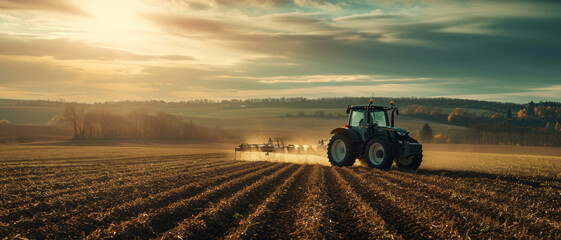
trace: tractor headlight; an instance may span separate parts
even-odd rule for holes
[[[399,134],[397,135],[404,136],[408,133],[402,132],[396,132]]]

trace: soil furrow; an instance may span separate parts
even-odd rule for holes
[[[293,164],[289,167],[272,175],[266,176],[254,183],[245,187],[231,196],[223,199],[215,205],[196,215],[182,221],[178,226],[162,235],[160,239],[219,239],[224,237],[228,230],[241,223],[248,214],[257,207],[259,202],[263,201],[280,185],[288,178],[289,182],[293,180],[296,176],[300,175],[305,167],[301,165],[299,166]]]
[[[329,209],[330,217],[335,223],[335,229],[338,235],[337,238],[348,239],[392,239],[394,234],[388,232],[388,224],[367,204],[360,199],[349,184],[346,179],[342,178],[337,171],[338,167],[330,167],[326,175],[327,195],[329,198],[331,205]],[[395,237],[400,237],[396,235]]]
[[[310,170],[313,166],[306,166],[301,168],[289,178],[268,197],[264,202],[259,205],[255,211],[245,218],[240,220],[240,225],[224,238],[227,239],[252,239],[256,238],[265,239],[289,239],[291,233],[295,224],[296,206],[300,203],[305,196],[305,192],[311,183],[310,180],[310,174],[317,174],[317,165],[312,173]]]
[[[162,172],[172,177],[176,177],[176,174],[184,175],[185,173],[216,166],[224,166],[236,164],[230,161],[219,161],[217,162],[212,162],[212,166],[209,166],[210,162],[195,163],[191,165],[184,165],[176,168],[172,168],[170,173],[165,167],[152,169],[139,169],[135,171],[124,173],[111,174],[107,173],[98,173],[94,179],[90,179],[79,176],[73,176],[74,179],[80,179],[74,181],[70,180],[66,181],[58,179],[53,179],[43,185],[52,185],[51,189],[41,189],[41,186],[31,184],[28,186],[33,186],[32,189],[17,190],[25,194],[37,192],[37,195],[23,198],[24,199],[15,197],[12,189],[11,197],[16,200],[3,202],[0,208],[9,208],[11,212],[21,209],[25,209],[25,204],[48,201],[56,198],[65,197],[70,194],[79,195],[85,190],[92,192],[110,189],[116,184],[125,189],[128,184],[122,184],[138,180],[139,178],[159,176]],[[15,206],[19,206],[18,208],[14,209]],[[55,185],[51,182],[57,182]],[[150,185],[149,181],[146,185]],[[160,181],[165,179],[161,178]],[[1,219],[3,215],[0,215]]]
[[[90,175],[95,176],[98,174],[106,172],[109,173],[117,173],[126,171],[130,171],[131,166],[147,166],[151,168],[164,168],[168,167],[170,169],[179,168],[184,165],[186,160],[188,165],[201,164],[192,161],[198,159],[205,162],[216,162],[216,160],[195,157],[191,158],[186,157],[181,159],[174,159],[173,161],[155,162],[151,162],[144,160],[141,162],[130,162],[115,164],[98,163],[93,170],[91,166],[83,169],[88,171],[78,171],[81,169],[76,169],[72,167],[66,167],[55,173],[51,174],[30,174],[15,178],[9,178],[6,180],[0,180],[1,181],[9,181],[10,183],[17,182],[21,180],[32,182],[39,179],[39,183],[34,183],[34,185],[41,184],[43,179],[54,177],[58,178],[61,180],[72,179],[77,180],[84,180],[84,178]],[[170,162],[177,163],[171,166]],[[75,176],[80,176],[80,178],[76,179]]]
[[[330,206],[330,202],[326,194],[325,172],[328,168],[316,165],[313,169],[313,172],[309,181],[311,184],[306,191],[306,198],[298,204],[295,209],[296,219],[294,223],[294,231],[290,234],[290,238],[295,239],[336,239],[338,234],[334,231],[336,222],[332,221],[328,213],[328,206]]]
[[[97,208],[98,212],[91,208],[87,208],[80,212],[76,212],[53,219],[46,218],[41,221],[45,223],[43,226],[28,230],[27,235],[39,238],[62,238],[70,236],[75,237],[79,237],[83,234],[87,235],[96,229],[105,227],[112,223],[117,223],[125,221],[141,213],[150,213],[149,209],[158,209],[178,200],[191,197],[215,185],[226,181],[272,165],[274,165],[261,162],[263,163],[252,165],[246,163],[234,168],[218,169],[213,169],[212,174],[218,174],[208,178],[203,181],[190,183],[186,185],[152,195],[138,198],[109,209],[101,207]],[[56,231],[59,235],[47,235]],[[204,175],[199,175],[196,177],[201,177]]]
[[[178,176],[173,174],[165,177],[151,176],[149,175],[128,180],[123,179],[119,179],[111,185],[103,185],[98,188],[93,188],[87,189],[88,193],[79,192],[74,194],[61,196],[54,198],[50,201],[43,201],[36,204],[28,204],[18,209],[14,209],[4,215],[0,216],[0,221],[4,222],[15,221],[21,218],[31,217],[38,212],[47,213],[71,207],[76,210],[80,208],[85,208],[90,209],[95,208],[90,204],[93,202],[97,205],[104,207],[119,203],[112,199],[119,199],[119,201],[127,201],[133,198],[142,197],[162,191],[169,187],[172,187],[182,183],[188,181],[194,177],[200,172],[207,172],[208,175],[213,173],[207,169],[206,165],[201,168],[193,171],[195,172],[186,171]],[[224,167],[227,168],[231,165],[229,164]],[[169,184],[170,181],[174,184]],[[164,188],[158,186],[165,186]],[[105,204],[107,202],[111,204]]]
[[[444,176],[437,177],[427,176],[402,172],[395,172],[394,174],[414,179],[420,182],[437,186],[446,186],[446,189],[452,189],[456,192],[461,193],[466,193],[469,197],[478,201],[481,200],[492,202],[498,205],[491,207],[494,209],[510,209],[507,211],[520,216],[528,215],[524,212],[531,212],[533,218],[537,217],[538,221],[558,223],[561,222],[561,194],[554,194],[557,190],[546,185],[536,192],[534,187],[530,187],[522,184],[508,184],[499,180],[494,181],[477,179],[455,179]]]
[[[264,175],[273,173],[277,174],[284,171],[291,166],[287,164],[276,164],[267,168],[256,171],[213,187],[205,191],[190,198],[175,202],[163,208],[157,210],[149,214],[141,214],[135,218],[122,224],[113,225],[105,229],[98,229],[88,236],[89,239],[96,239],[105,237],[128,238],[139,238],[154,237],[158,234],[174,227],[181,221],[187,217],[194,215],[213,205],[222,199],[238,191],[244,187],[258,180]]]
[[[455,222],[458,226],[463,225],[464,232],[468,224],[464,222],[477,223],[477,225],[472,224],[471,229],[466,229],[469,231],[475,228],[482,229],[488,226],[493,228],[493,231],[484,231],[493,234],[499,234],[504,237],[509,236],[516,236],[533,235],[537,237],[542,237],[550,235],[560,235],[561,233],[556,222],[542,219],[534,215],[530,217],[524,212],[524,208],[516,207],[512,208],[509,204],[498,201],[491,198],[487,199],[474,198],[472,194],[465,194],[460,191],[453,191],[454,187],[444,183],[436,185],[411,178],[411,176],[395,176],[394,173],[387,173],[387,175],[377,179],[376,181],[386,182],[396,186],[401,190],[395,194],[406,193],[403,197],[405,199],[415,199],[414,193],[420,196],[415,202],[417,206],[425,202],[433,203],[440,202],[435,205],[435,209],[455,209],[460,217]],[[515,224],[520,226],[515,228],[503,227],[504,226],[511,226]],[[486,220],[489,216],[491,220]],[[449,206],[445,208],[442,206]]]
[[[433,231],[430,227],[423,224],[422,219],[415,219],[409,212],[404,212],[402,206],[389,191],[386,185],[383,185],[378,182],[368,181],[355,173],[350,168],[338,169],[338,170],[357,192],[359,196],[363,198],[379,215],[389,226],[394,232],[400,235],[405,239],[429,239],[442,238],[438,233]]]

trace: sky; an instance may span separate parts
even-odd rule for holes
[[[88,102],[132,100],[154,100],[177,101],[206,98],[215,100],[278,97],[306,97],[310,98],[354,96],[404,97],[447,97],[524,103],[530,101],[561,101],[561,3],[555,0],[509,1],[431,0],[364,0],[340,1],[306,0],[6,0],[0,0],[0,98],[23,99],[43,99]]]

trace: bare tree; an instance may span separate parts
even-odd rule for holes
[[[72,103],[66,103],[65,105],[64,116],[67,121],[70,121],[74,130],[74,138],[77,139],[84,139],[85,137],[85,127],[86,129],[85,120],[85,108],[82,104]]]

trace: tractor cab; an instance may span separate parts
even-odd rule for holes
[[[387,131],[400,133],[400,135],[409,134],[406,130],[394,127],[394,119],[396,114],[400,114],[396,107],[393,107],[393,102],[391,102],[392,107],[369,105],[363,105],[347,106],[347,114],[349,114],[348,124],[344,126],[361,136],[363,142],[374,135]]]
[[[368,129],[385,128],[389,127],[388,120],[388,116],[387,111],[382,108],[378,106],[374,106],[367,112],[367,106],[351,106],[350,110],[347,128],[352,129],[360,134],[363,141],[368,137],[367,135]]]

